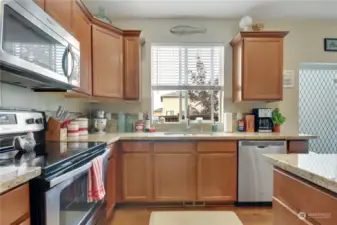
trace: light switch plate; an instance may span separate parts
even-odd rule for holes
[[[284,70],[283,73],[283,87],[286,88],[294,88],[295,84],[295,74],[294,70]]]

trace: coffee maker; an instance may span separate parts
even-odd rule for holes
[[[255,132],[272,132],[273,130],[272,113],[272,109],[270,108],[254,108],[252,111],[255,118]]]

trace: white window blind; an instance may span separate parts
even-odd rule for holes
[[[223,60],[223,46],[214,46],[210,45],[196,46],[161,46],[153,45],[151,51],[151,81],[153,90],[222,90],[223,88],[222,72]]]

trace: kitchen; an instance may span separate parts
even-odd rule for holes
[[[324,37],[333,37],[333,22],[305,22],[274,20],[264,22],[267,30],[258,32],[259,38],[276,38],[279,42],[275,45],[271,44],[273,51],[267,51],[269,58],[256,54],[256,50],[246,56],[252,64],[271,59],[280,66],[277,71],[269,66],[261,70],[242,65],[243,70],[250,68],[253,75],[245,78],[250,83],[243,83],[243,89],[248,88],[240,102],[232,100],[237,94],[232,81],[237,77],[234,69],[241,64],[232,60],[236,46],[235,40],[248,40],[257,33],[242,32],[238,39],[240,16],[237,20],[221,19],[208,20],[194,19],[114,19],[111,25],[95,18],[99,6],[108,7],[104,1],[99,4],[88,1],[65,1],[61,4],[56,1],[37,1],[43,9],[39,9],[31,3],[19,3],[28,11],[33,10],[35,16],[49,24],[44,30],[59,23],[63,28],[54,29],[65,41],[61,51],[69,54],[60,58],[61,72],[80,75],[80,89],[70,90],[56,83],[46,91],[46,85],[30,90],[13,85],[12,75],[5,76],[1,85],[1,106],[6,109],[21,108],[35,109],[50,114],[56,113],[59,104],[68,110],[86,115],[101,109],[121,117],[120,112],[136,115],[136,120],[146,120],[141,125],[145,127],[147,123],[147,116],[142,119],[137,112],[152,112],[161,106],[165,109],[164,100],[160,102],[161,97],[180,87],[166,87],[166,93],[151,97],[163,90],[162,80],[154,82],[151,66],[157,62],[153,60],[153,47],[158,47],[156,51],[164,50],[162,43],[185,44],[179,48],[191,52],[195,46],[189,46],[185,43],[204,43],[202,47],[217,50],[222,48],[214,62],[224,61],[224,78],[212,92],[223,92],[219,96],[219,112],[209,113],[198,120],[195,116],[185,120],[187,111],[192,112],[198,107],[191,107],[184,94],[194,90],[178,89],[180,95],[178,109],[169,108],[159,116],[165,120],[152,120],[149,127],[157,130],[153,133],[128,133],[92,134],[76,143],[69,138],[66,148],[43,144],[42,151],[49,156],[75,155],[56,162],[65,166],[64,175],[56,177],[59,173],[44,167],[21,166],[17,174],[26,174],[20,170],[34,170],[25,175],[1,183],[1,207],[25,196],[28,203],[11,218],[6,218],[14,209],[10,207],[1,208],[1,224],[94,224],[96,219],[102,222],[106,217],[108,224],[128,223],[129,211],[136,215],[130,223],[150,223],[169,223],[177,216],[160,209],[155,206],[173,206],[181,212],[199,210],[206,211],[192,216],[209,218],[208,212],[218,212],[221,223],[246,224],[255,219],[253,215],[265,212],[268,218],[261,218],[257,223],[273,224],[272,217],[278,214],[274,208],[258,208],[236,207],[240,194],[240,168],[249,169],[250,159],[240,167],[240,151],[250,151],[256,147],[270,147],[269,141],[281,142],[274,149],[282,148],[281,153],[308,153],[311,144],[321,133],[298,134],[298,78],[292,88],[282,88],[282,69],[299,72],[299,64],[303,62],[334,62],[334,52],[324,52],[322,45]],[[278,108],[286,118],[280,133],[221,132],[227,127],[237,130],[235,121],[230,127],[216,122],[218,132],[210,132],[214,121],[225,121],[225,113],[229,112],[236,116],[245,113],[252,113],[253,108]],[[69,217],[61,214],[66,211],[71,189],[86,185],[90,163],[97,155],[105,155],[103,163],[106,169],[105,198],[94,206],[86,202],[83,189],[73,197],[90,214],[86,215],[68,213]],[[207,29],[206,33],[179,36],[169,32],[173,27],[180,24]],[[52,196],[53,201],[41,198],[40,206],[46,215],[41,217],[27,196]],[[69,162],[86,171],[71,182],[66,172],[70,170]],[[37,143],[42,142],[45,126],[36,123],[33,131]],[[277,88],[265,89],[268,93],[252,102],[250,98],[266,84]],[[60,141],[61,132],[56,137],[50,135],[52,126],[48,123],[46,138],[50,141]],[[22,113],[15,116],[41,121],[42,114],[29,115]],[[259,166],[269,165],[272,175],[272,165],[263,160],[262,152],[256,159]],[[258,76],[267,69],[276,79],[262,79]],[[80,64],[63,63],[63,58],[80,58]],[[15,1],[2,1],[2,3],[15,10]],[[7,111],[4,122],[11,121],[13,111]],[[312,47],[308,48],[299,39],[307,38]],[[266,192],[270,199],[272,194],[270,181]],[[204,64],[206,73],[212,73],[206,60]],[[61,186],[68,186],[65,195],[61,195]],[[254,185],[242,193],[254,193]],[[96,121],[104,123],[106,119],[96,116]],[[264,49],[259,43],[249,47]],[[220,211],[210,206],[221,204]],[[257,141],[263,141],[262,145],[253,145]],[[18,82],[28,85],[21,77]],[[179,122],[165,121],[168,117]],[[98,209],[101,203],[104,213]],[[149,208],[136,207],[143,204]],[[11,18],[17,16],[10,11]],[[108,21],[107,16],[99,16]],[[182,217],[192,215],[182,213]],[[69,42],[73,47],[66,48]],[[82,151],[90,154],[85,157]],[[260,59],[255,62],[253,56]],[[259,187],[265,187],[262,181]],[[287,209],[286,213],[295,212]],[[151,212],[164,211],[160,214]],[[21,130],[23,134],[29,131]],[[79,48],[80,54],[75,53]]]

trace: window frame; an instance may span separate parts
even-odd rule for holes
[[[205,89],[212,91],[219,91],[219,112],[218,119],[217,123],[222,123],[223,119],[222,115],[224,110],[223,97],[224,99],[224,87],[225,83],[224,74],[225,47],[224,43],[212,42],[208,43],[181,42],[179,43],[158,43],[154,42],[156,43],[151,43],[150,50],[150,70],[151,102],[151,118],[153,118],[154,110],[154,91],[163,91],[167,90],[174,91],[180,90],[179,99],[179,113],[178,122],[165,122],[165,124],[180,124],[186,121],[186,119],[184,120],[181,118],[187,118],[187,111],[188,110],[183,110],[183,104],[185,105],[185,109],[187,109],[188,105],[188,98],[189,97],[185,98],[182,93],[186,91],[185,96],[188,96],[188,88],[184,88],[184,85],[179,86],[169,85],[155,86],[152,82],[152,68],[153,64],[152,55],[152,51],[153,47],[188,47],[196,48],[201,47],[211,47],[209,48],[217,47],[221,47],[220,55],[220,69],[219,84],[218,88],[210,89],[208,85],[206,89],[204,86],[193,86],[195,90],[205,90]],[[211,120],[203,120],[203,123],[214,123],[214,110],[213,103],[214,105],[213,94],[211,96]],[[187,65],[187,54],[185,54],[185,68]],[[183,79],[189,79],[186,75]],[[195,122],[192,119],[191,123]],[[214,76],[212,72],[211,77]]]

